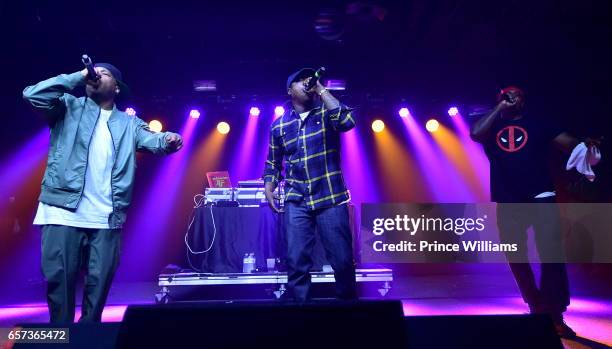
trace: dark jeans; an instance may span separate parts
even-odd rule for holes
[[[569,289],[569,284],[564,257],[561,233],[559,208],[554,202],[554,198],[535,199],[535,203],[522,204],[514,203],[498,203],[497,208],[497,222],[500,235],[500,240],[504,243],[516,243],[519,251],[507,253],[510,268],[517,283],[524,301],[532,307],[542,308],[551,313],[560,313],[565,311],[570,302]],[[541,263],[541,274],[539,289],[536,283],[532,268],[528,262],[527,249],[527,228],[533,227],[536,245]]]
[[[41,261],[42,271],[47,283],[47,298],[51,323],[69,323],[74,321],[75,311],[75,298],[76,282],[80,271],[83,267],[86,272],[82,305],[82,314],[79,321],[86,322],[100,322],[102,313],[119,260],[120,252],[120,229],[89,229],[55,225],[46,225],[41,227],[42,233],[42,256]]]
[[[349,224],[348,208],[346,204],[331,207],[312,211],[307,208],[304,203],[286,202],[287,241],[288,249],[287,257],[288,279],[288,292],[293,294],[294,299],[299,302],[307,301],[310,296],[311,277],[309,273],[312,266],[311,256],[315,242],[315,226],[318,231],[328,260],[333,268],[336,284],[337,297],[341,299],[356,299],[355,263],[353,258],[352,243],[352,236]]]

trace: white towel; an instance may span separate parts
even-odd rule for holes
[[[580,173],[586,176],[590,181],[594,181],[595,177],[595,174],[592,169],[592,166],[595,166],[601,159],[601,154],[599,150],[596,146],[587,147],[583,141],[574,148],[566,165],[566,170],[570,170],[574,168]]]

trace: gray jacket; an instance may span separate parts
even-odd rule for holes
[[[75,88],[85,84],[85,79],[80,72],[57,76],[25,88],[22,96],[35,110],[45,118],[50,127],[50,145],[45,173],[43,178],[39,201],[51,205],[73,210],[77,208],[83,194],[89,146],[101,109],[94,101],[86,97],[78,98],[68,93]],[[126,213],[131,201],[136,165],[136,151],[146,151],[158,154],[168,154],[175,151],[168,146],[165,138],[168,133],[153,133],[144,121],[134,116],[130,116],[114,107],[107,124],[111,134],[114,150],[114,163],[112,168],[111,185],[113,211],[109,217],[109,225],[112,229],[121,228],[126,218]]]

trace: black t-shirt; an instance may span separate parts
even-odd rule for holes
[[[492,127],[488,138],[484,143],[484,149],[490,163],[491,197],[493,202],[530,202],[537,195],[543,192],[554,190],[553,182],[549,172],[549,165],[548,156],[553,139],[562,132],[560,127],[554,122],[536,118],[527,115],[517,120],[503,120],[499,117]]]

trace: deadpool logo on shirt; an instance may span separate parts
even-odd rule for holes
[[[509,152],[515,152],[521,150],[526,144],[528,140],[528,135],[527,131],[523,128],[519,126],[511,126],[513,125],[505,127],[498,132],[496,138],[497,145],[504,151]]]

